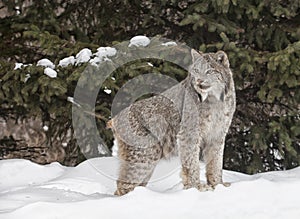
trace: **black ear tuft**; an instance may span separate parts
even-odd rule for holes
[[[200,58],[202,53],[197,52],[196,50],[192,49],[191,52],[192,60],[193,64],[198,58]]]
[[[216,54],[216,58],[217,62],[221,63],[223,65],[228,68],[229,68],[230,65],[229,62],[228,58],[225,52],[223,51],[218,51]]]
[[[225,95],[224,90],[220,95],[220,99],[223,103],[225,99]]]

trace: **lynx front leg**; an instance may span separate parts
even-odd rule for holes
[[[182,180],[184,187],[184,189],[192,188],[192,187],[196,188],[201,191],[205,191],[213,189],[210,186],[200,183],[200,167],[199,154],[200,150],[198,146],[194,146],[196,147],[188,148],[180,147],[180,157],[182,165],[182,170],[181,174]]]
[[[206,153],[205,157],[206,165],[206,171],[207,183],[213,187],[214,187],[219,184],[223,184],[225,186],[230,186],[230,183],[223,183],[222,176],[223,160],[224,142],[222,142],[218,147],[214,146],[209,149]]]

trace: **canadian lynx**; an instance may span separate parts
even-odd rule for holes
[[[222,50],[215,53],[201,53],[191,50],[192,61],[187,78],[178,84],[158,95],[135,102],[123,110],[108,122],[108,127],[112,129],[119,148],[118,153],[120,160],[119,176],[117,182],[116,195],[124,195],[138,186],[145,186],[149,180],[157,163],[160,159],[179,154],[182,166],[181,178],[185,189],[194,187],[202,191],[214,188],[218,184],[222,184],[222,172],[224,143],[235,109],[236,102],[234,84],[227,56]],[[206,165],[207,184],[200,184],[200,158],[204,160]]]

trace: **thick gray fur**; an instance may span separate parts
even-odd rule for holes
[[[108,126],[112,129],[119,148],[118,155],[121,162],[115,195],[124,195],[138,186],[146,186],[158,161],[163,158],[167,158],[179,154],[182,166],[182,181],[185,188],[195,187],[202,191],[212,189],[218,184],[223,184],[222,177],[223,155],[225,138],[232,120],[236,105],[234,84],[227,56],[222,50],[215,53],[200,53],[192,49],[191,53],[193,61],[186,79],[157,96],[138,101],[123,110],[108,122]],[[200,184],[200,154],[206,164],[207,184]]]

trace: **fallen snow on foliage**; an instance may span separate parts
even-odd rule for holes
[[[184,190],[179,176],[180,164],[178,159],[173,159],[169,162],[165,161],[160,162],[153,175],[147,187],[138,187],[132,192],[122,197],[116,197],[112,195],[116,187],[115,181],[117,174],[118,160],[112,157],[91,159],[82,163],[76,167],[64,167],[57,163],[41,166],[25,160],[0,160],[0,219],[45,219],[51,218],[62,219],[69,218],[76,219],[87,218],[91,219],[106,218],[154,218],[232,218],[273,218],[299,218],[300,214],[300,167],[288,171],[272,172],[253,175],[248,175],[230,171],[224,171],[224,180],[233,184],[229,187],[219,185],[214,191],[200,192],[195,189]],[[201,170],[202,180],[206,174]]]
[[[28,66],[31,66],[33,64],[27,64],[19,63],[15,63],[14,71],[15,70],[24,68]]]
[[[102,62],[105,61],[112,61],[107,57],[115,56],[117,52],[118,51],[114,48],[110,47],[99,47],[96,53],[94,53],[95,57],[89,61],[92,65],[97,66]]]
[[[31,76],[30,74],[26,74],[24,79],[24,83],[26,83]]]
[[[75,101],[73,97],[67,97],[67,101],[79,107],[80,107],[80,104],[79,104]]]
[[[55,67],[54,63],[52,62],[48,59],[44,58],[45,59],[42,59],[37,62],[37,66],[50,67],[48,68],[54,69]]]
[[[90,49],[86,48],[82,49],[78,54],[77,52],[76,59],[76,65],[83,63],[85,63],[89,61],[92,55],[92,51]]]
[[[57,72],[49,67],[46,67],[44,70],[44,74],[45,74],[51,78],[56,78],[57,76]]]
[[[88,48],[84,48],[77,53],[75,57],[73,56],[66,57],[60,60],[58,64],[58,66],[62,67],[66,67],[70,65],[80,65],[80,64],[89,62],[91,64],[95,66],[99,66],[100,63],[104,61],[112,61],[108,58],[114,56],[118,53],[117,52],[116,48],[110,47],[100,47],[96,50],[98,51],[93,54],[92,51]],[[149,45],[150,44],[150,40],[148,37],[144,36],[136,36],[132,38],[131,38],[130,42],[128,46],[131,47],[135,46],[137,47],[141,47],[139,46],[145,47]],[[54,70],[55,69],[55,65],[53,62],[46,58],[39,60],[36,65],[38,66],[42,66],[46,68],[50,68]],[[22,63],[15,63],[14,71],[15,70],[20,69],[27,66]],[[162,44],[162,45],[167,46],[177,45],[176,44],[175,42],[167,42]],[[49,74],[49,72],[51,71],[47,70]]]
[[[90,64],[97,67],[101,62],[101,59],[99,57],[95,57],[89,60],[89,62]]]
[[[150,67],[154,67],[154,65],[152,63],[148,62],[147,63]]]
[[[15,65],[14,70],[21,69],[23,65],[23,63],[15,63]]]
[[[108,57],[115,56],[117,52],[117,50],[115,48],[111,47],[100,47],[96,50],[98,51],[93,55],[95,55],[101,59],[105,59],[103,58]]]
[[[144,36],[136,36],[132,38],[131,38],[130,42],[129,47],[136,46],[138,47],[141,46],[145,47],[150,44],[150,39],[148,37]]]
[[[105,93],[110,94],[111,94],[112,91],[110,89],[106,88],[104,90]]]
[[[163,43],[160,45],[167,46],[175,46],[178,44],[175,42],[171,41],[169,42]]]
[[[75,63],[75,58],[74,56],[71,56],[64,58],[61,60],[60,60],[58,65],[62,67],[67,67],[69,65],[74,65]]]

